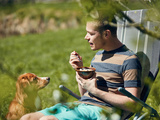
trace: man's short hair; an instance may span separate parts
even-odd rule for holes
[[[103,33],[103,31],[107,30],[107,29],[111,31],[111,34],[115,36],[116,34],[117,36],[117,21],[115,17],[114,16],[114,15],[107,16],[103,15],[101,15],[97,18],[88,17],[87,15],[87,22],[92,22],[97,23],[95,25],[95,29],[99,31],[101,33]]]
[[[112,35],[116,35],[117,33],[117,27],[115,26],[117,23],[116,19],[115,18],[114,16],[113,19],[109,20],[105,19],[99,20],[99,24],[98,27],[99,25],[98,29],[100,33],[101,33],[106,30],[108,30],[106,29],[110,30]],[[112,22],[112,26],[111,24]]]

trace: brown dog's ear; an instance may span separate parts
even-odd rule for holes
[[[19,77],[16,84],[17,91],[18,93],[23,92],[23,89],[27,87],[25,86],[28,86],[30,84],[28,80],[28,76],[26,76],[25,74],[20,76]]]
[[[17,81],[16,84],[16,96],[18,97],[16,97],[18,101],[22,104],[24,100],[25,97],[27,97],[27,95],[24,90],[26,87],[27,85],[28,87],[29,81],[25,78],[26,77],[20,76]]]

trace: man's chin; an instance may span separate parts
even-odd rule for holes
[[[96,51],[94,50],[99,50],[91,47],[91,50]]]

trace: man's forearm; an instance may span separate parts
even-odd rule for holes
[[[132,99],[128,98],[128,97],[121,94],[116,94],[103,91],[99,89],[97,89],[93,92],[92,93],[92,94],[101,99],[104,101],[108,102],[108,103],[112,104],[112,105],[125,110],[132,111],[136,108],[133,108],[137,106],[133,105],[135,106],[132,106],[134,102],[135,103]],[[130,91],[134,96],[139,97],[138,93],[136,92],[139,91],[135,88],[133,89],[130,90]]]

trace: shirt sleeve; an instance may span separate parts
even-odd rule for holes
[[[140,63],[136,55],[133,55],[129,57],[124,61],[122,68],[123,73],[122,74],[124,81],[124,87],[141,87],[141,74],[142,68]]]

